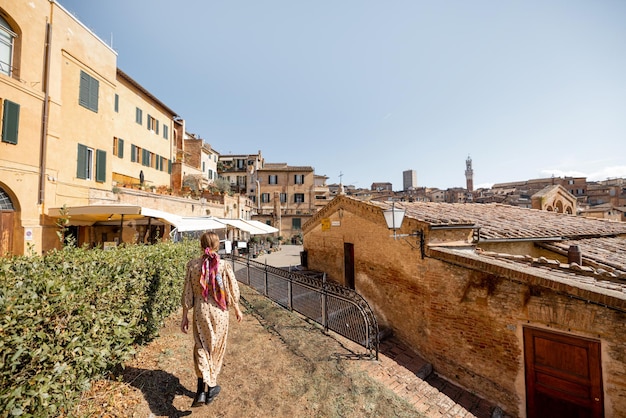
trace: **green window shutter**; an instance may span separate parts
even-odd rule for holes
[[[155,133],[157,136],[159,133],[159,122],[160,121],[156,120]]]
[[[90,76],[83,71],[81,71],[80,74],[79,98],[79,104],[84,107],[89,108],[89,99],[90,95],[89,92],[90,84],[89,80]]]
[[[118,156],[119,158],[123,158],[124,156],[124,140],[121,138],[119,138],[118,141]]]
[[[168,160],[168,174],[171,174],[172,172],[172,161],[170,160]]]
[[[137,107],[136,110],[136,123],[140,124],[141,126],[142,122],[142,111],[141,109]]]
[[[82,70],[80,74],[79,99],[79,104],[97,113],[98,109],[99,81],[89,75]]]
[[[119,112],[119,95],[115,93],[114,110],[116,113]]]
[[[98,111],[98,107],[99,85],[99,81],[92,77],[90,81],[90,86],[89,91],[90,95],[89,100],[90,105],[90,109],[97,113]]]
[[[164,139],[168,139],[168,127],[167,125],[163,125],[163,137]]]
[[[2,142],[17,144],[18,139],[19,121],[20,105],[15,103],[8,100],[4,101],[3,117],[2,138]]]
[[[151,127],[150,124],[151,126],[151,118],[150,114],[147,114],[147,127],[148,131]]]
[[[78,144],[77,157],[77,178],[82,179],[87,179],[87,146],[80,144]]]
[[[97,149],[96,152],[96,176],[95,181],[102,183],[106,182],[106,151]]]
[[[137,160],[137,149],[135,145],[133,144],[131,144],[131,162],[136,162]]]
[[[142,152],[142,165],[147,166],[148,166],[149,156],[149,151],[148,151],[145,149],[143,149]]]

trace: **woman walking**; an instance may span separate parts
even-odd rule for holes
[[[219,257],[217,252],[219,248],[219,236],[212,232],[206,232],[201,236],[200,241],[203,253],[202,257],[190,260],[187,264],[185,282],[182,298],[183,311],[181,325],[182,332],[187,333],[189,325],[188,312],[193,307],[193,320],[192,325],[194,340],[194,350],[193,354],[195,370],[198,381],[197,393],[191,406],[196,407],[212,402],[221,389],[217,384],[217,379],[222,366],[226,345],[229,323],[229,307],[233,307],[239,323],[242,319],[242,313],[239,307],[239,300],[240,294],[238,284],[231,266]]]

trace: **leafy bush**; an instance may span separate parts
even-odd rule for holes
[[[67,247],[44,256],[0,258],[0,411],[8,416],[55,416],[71,407],[82,391],[88,388],[91,379],[101,376],[131,356],[136,345],[145,343],[155,337],[165,318],[179,307],[186,262],[198,253],[198,241],[191,241],[177,244],[163,243],[150,246],[123,246],[110,250],[73,248]]]

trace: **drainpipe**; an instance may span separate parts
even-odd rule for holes
[[[39,188],[38,193],[38,204],[42,205],[45,200],[46,165],[48,125],[49,107],[49,86],[50,66],[51,44],[51,38],[52,34],[51,29],[51,23],[47,21],[46,26],[45,57],[45,61],[44,66],[45,70],[43,78],[44,88],[44,98],[41,135],[40,156]]]

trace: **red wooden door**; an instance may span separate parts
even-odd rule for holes
[[[525,359],[527,402],[527,418],[534,418],[566,418],[603,418],[603,398],[600,353],[600,342],[531,328],[524,328]]]

